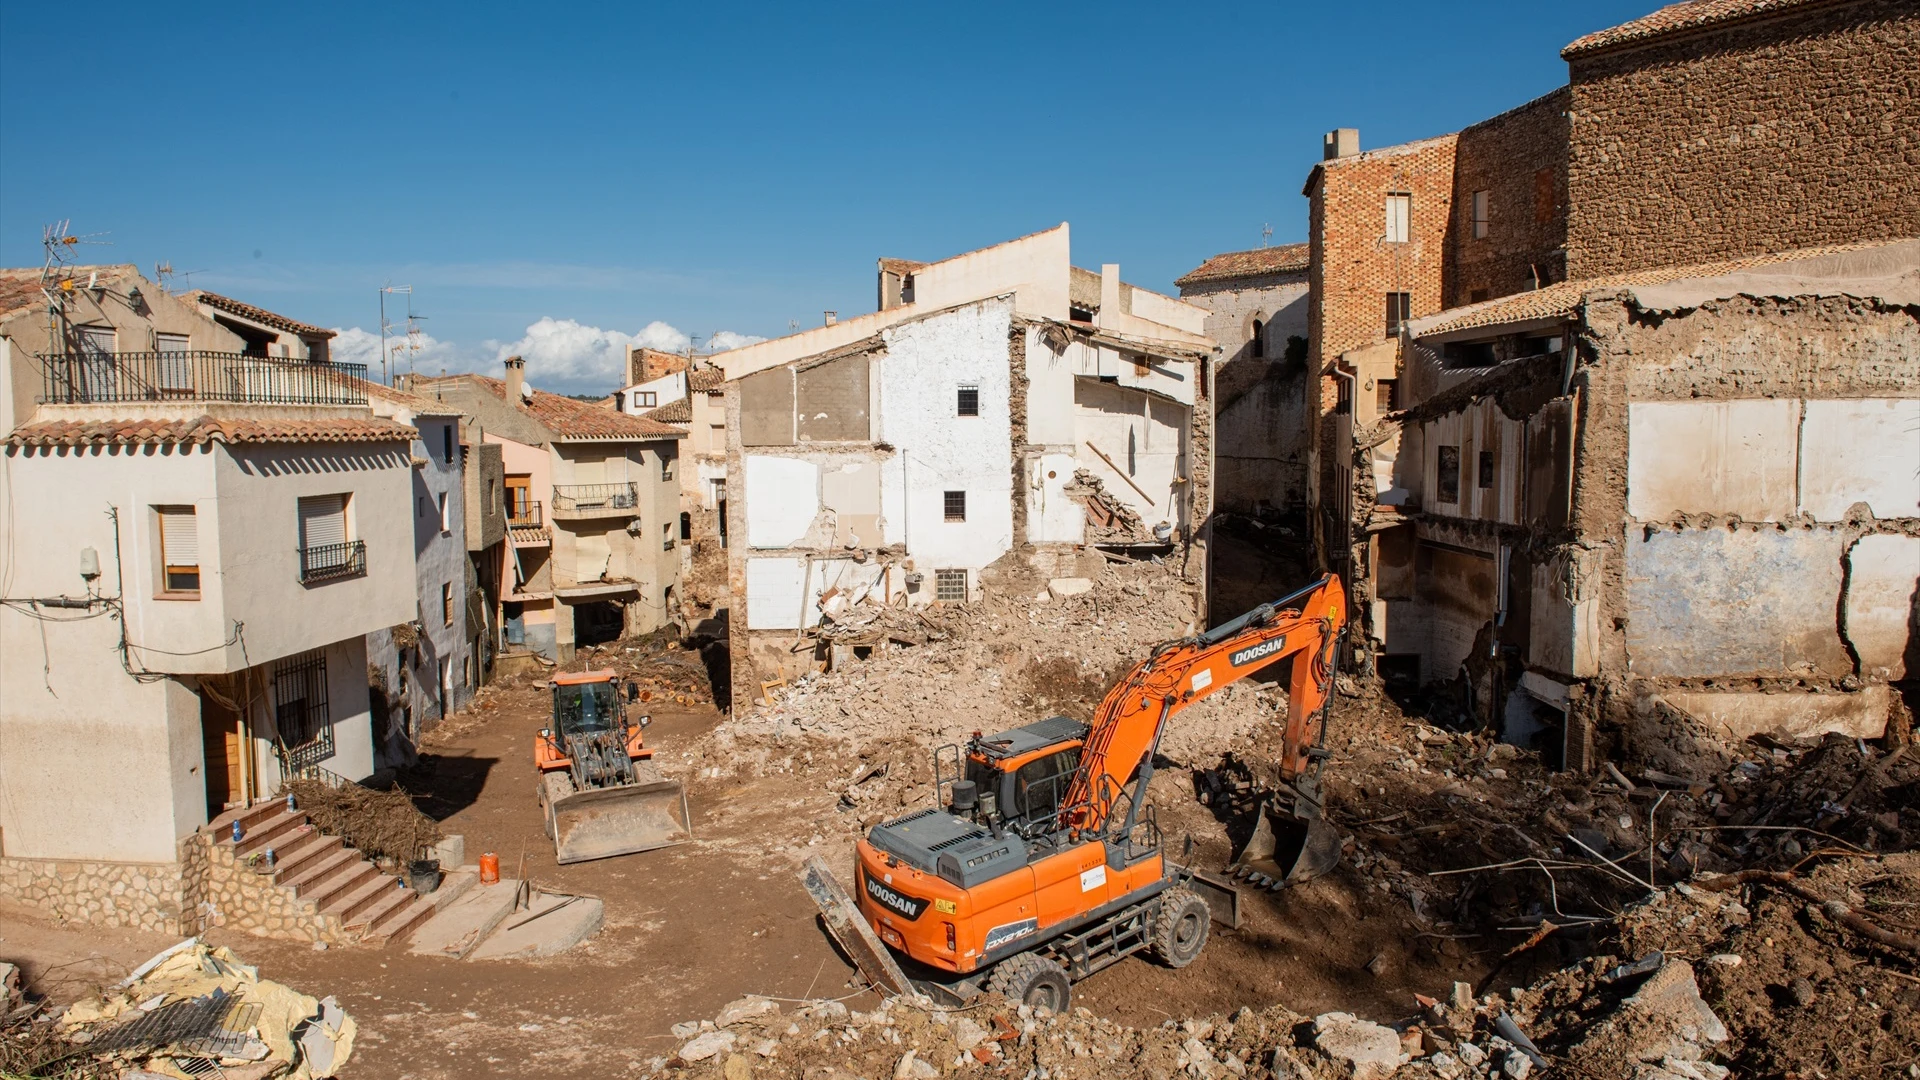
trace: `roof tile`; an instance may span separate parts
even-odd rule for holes
[[[1685,0],[1679,3],[1670,4],[1640,18],[1583,36],[1565,47],[1560,54],[1566,59],[1661,36],[1774,12],[1822,0]]]
[[[305,337],[333,338],[336,332],[325,328],[303,323],[242,301],[204,290],[192,290],[182,294],[182,299],[211,307],[284,331]]]
[[[1305,271],[1310,266],[1308,243],[1297,243],[1265,248],[1219,254],[1207,260],[1194,270],[1175,280],[1175,286],[1183,288],[1192,284]]]
[[[354,442],[377,443],[409,442],[417,435],[413,428],[387,420],[370,417],[340,417],[313,419],[226,419],[203,415],[189,419],[39,420],[16,427],[7,437],[10,446],[145,445],[224,443],[293,443]]]
[[[531,403],[515,403],[563,440],[641,441],[666,438],[682,438],[687,434],[684,430],[639,416],[631,416],[614,411],[609,405],[585,401],[534,389]],[[489,376],[468,376],[496,396],[506,401],[507,389],[503,380]]]

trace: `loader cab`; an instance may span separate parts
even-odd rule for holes
[[[589,734],[611,731],[624,720],[618,677],[609,670],[561,675],[552,682],[553,704],[553,726],[561,744],[565,744],[568,735]]]

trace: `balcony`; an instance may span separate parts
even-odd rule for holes
[[[346,577],[364,575],[366,571],[365,542],[356,540],[343,543],[299,548],[300,564],[299,580],[303,584],[314,584]]]
[[[620,483],[577,485],[557,485],[553,487],[552,510],[555,521],[615,517],[632,517],[638,514],[637,484],[631,482]]]
[[[258,404],[331,405],[365,405],[368,399],[362,384],[367,374],[367,365],[261,357],[222,352],[182,351],[174,352],[88,352],[39,355],[43,376],[42,404],[79,404],[173,402],[220,402]]]
[[[542,502],[533,501],[509,510],[507,524],[509,528],[524,528],[537,529],[544,525]]]

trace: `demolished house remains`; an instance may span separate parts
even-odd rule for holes
[[[729,547],[734,703],[743,706],[763,684],[811,673],[829,653],[816,628],[854,616],[875,623],[871,635],[836,637],[850,652],[890,640],[877,614],[975,597],[983,571],[1013,550],[1044,580],[1079,577],[1083,545],[1186,558],[1203,568],[1212,453],[1208,380],[1214,345],[1204,332],[1205,310],[1124,283],[1112,264],[1097,274],[1071,266],[1067,225],[930,265],[881,260],[881,311],[716,356],[727,376],[729,535],[744,540]]]

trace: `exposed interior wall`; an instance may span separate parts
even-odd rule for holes
[[[1216,500],[1220,509],[1229,513],[1258,514],[1304,506],[1311,419],[1307,396],[1311,382],[1304,348],[1308,333],[1308,288],[1305,271],[1293,274],[1199,284],[1182,288],[1182,300],[1208,309],[1204,332],[1218,343],[1222,355],[1214,370],[1215,424],[1221,444],[1217,455]],[[1257,349],[1253,335],[1256,323],[1260,331]]]

